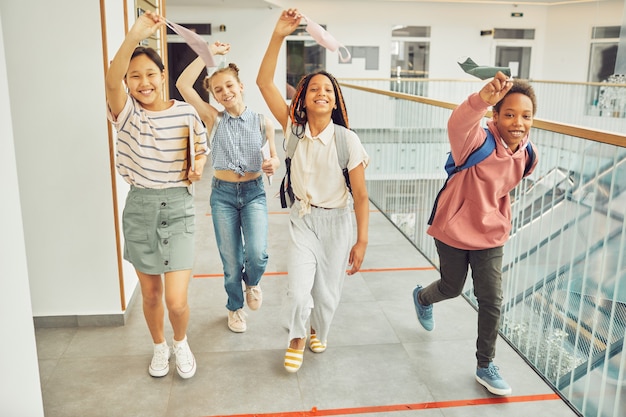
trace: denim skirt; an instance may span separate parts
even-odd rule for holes
[[[186,270],[192,269],[194,260],[195,211],[193,201],[193,197],[189,192],[187,187],[180,187],[161,189],[148,189],[131,186],[123,213],[124,259],[132,263],[135,269],[143,273],[156,275],[171,271]]]

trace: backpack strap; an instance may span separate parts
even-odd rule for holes
[[[529,139],[526,146],[526,151],[528,154],[529,158],[524,171],[523,177],[527,176],[535,161],[535,156],[532,144]]]
[[[452,157],[451,151],[448,155],[448,158],[445,165],[445,169],[449,177],[460,171],[475,165],[483,160],[493,152],[496,146],[495,139],[492,133],[486,127],[485,129],[487,136],[482,145],[471,153],[462,165],[457,166]]]
[[[281,203],[281,207],[284,208],[291,207],[295,201],[295,197],[291,183],[291,162],[297,146],[300,140],[300,139],[291,132],[291,123],[288,123],[286,134],[285,164],[286,170],[285,176],[284,176],[280,186],[279,192]],[[287,202],[287,198],[289,198],[289,202]]]
[[[457,166],[452,157],[451,151],[448,155],[448,158],[445,165],[445,169],[448,175],[442,187],[436,196],[430,216],[427,224],[431,225],[434,219],[438,203],[439,197],[446,187],[449,180],[454,174],[477,164],[483,160],[495,150],[496,143],[493,135],[486,127],[485,129],[487,136],[482,145],[471,153],[462,165]]]
[[[342,169],[342,173],[344,177],[346,185],[350,193],[352,192],[349,176],[348,166],[349,158],[349,152],[347,144],[347,131],[348,129],[340,125],[335,125],[335,142],[337,150],[338,160],[339,165]]]

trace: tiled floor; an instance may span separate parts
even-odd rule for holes
[[[514,392],[505,399],[491,395],[474,380],[475,311],[462,297],[435,305],[436,330],[429,333],[420,328],[415,316],[411,293],[416,283],[426,284],[437,278],[437,272],[403,236],[372,206],[368,252],[361,272],[346,279],[342,300],[332,327],[327,351],[319,355],[306,350],[303,367],[297,374],[288,374],[281,365],[288,335],[281,322],[281,304],[284,292],[288,217],[275,196],[280,174],[268,190],[270,218],[269,266],[262,282],[264,301],[261,310],[248,312],[248,332],[241,334],[232,333],[226,326],[225,292],[222,285],[221,266],[214,238],[208,204],[210,177],[209,172],[196,189],[198,220],[196,263],[190,289],[191,316],[188,337],[198,364],[197,374],[190,380],[182,380],[172,368],[165,378],[152,378],[146,373],[152,350],[151,340],[142,314],[139,296],[131,303],[127,324],[121,327],[40,328],[36,330],[45,417],[198,417],[224,415],[308,416],[321,415],[400,417],[458,417],[462,416],[511,417],[534,415],[561,417],[576,415],[504,341],[499,340],[497,362]],[[166,323],[167,337],[170,344],[172,335],[170,325]]]

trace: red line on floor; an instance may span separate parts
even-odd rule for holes
[[[429,267],[416,267],[394,268],[384,268],[362,269],[358,271],[360,272],[384,272],[393,271],[391,272],[398,271],[420,271],[433,270],[436,268],[432,266],[427,266]]]
[[[443,401],[408,404],[387,405],[381,406],[360,407],[320,410],[315,407],[309,411],[278,412],[268,413],[242,414],[225,415],[205,416],[209,417],[309,417],[343,415],[355,415],[373,413],[433,409],[452,408],[459,407],[508,403],[531,402],[553,400],[559,400],[560,398],[556,393],[546,394],[520,396],[498,397],[482,398],[461,400]]]
[[[412,271],[419,271],[434,270],[434,267],[430,266],[431,267],[417,267],[395,268],[380,268],[362,269],[358,272],[364,273],[377,272]],[[223,273],[217,273],[215,274],[197,274],[193,275],[193,278],[214,278],[223,277]],[[270,276],[285,275],[288,273],[283,271],[279,271],[277,272],[265,272],[264,275]]]
[[[291,212],[289,211],[283,211],[275,212],[277,211],[275,211],[268,212],[268,215],[283,214],[288,214]],[[379,210],[369,210],[370,213],[375,213],[379,212]],[[205,216],[211,216],[211,213],[205,213]]]

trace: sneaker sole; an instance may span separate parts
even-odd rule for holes
[[[161,370],[153,370],[153,369],[149,367],[149,372],[150,376],[157,378],[163,377],[167,375],[169,372],[169,366]]]
[[[242,333],[246,331],[247,329],[248,328],[238,329],[234,328],[230,326],[228,326],[229,330],[230,330],[235,333]]]
[[[490,386],[488,383],[477,376],[475,376],[476,381],[483,386],[490,392],[495,395],[498,395],[502,396],[511,394],[512,390],[513,389],[500,389]]]
[[[184,379],[186,379],[190,378],[194,376],[196,372],[196,366],[195,357],[194,359],[194,363],[192,368],[190,371],[186,372],[181,371],[180,368],[177,367],[177,371],[180,377]]]

